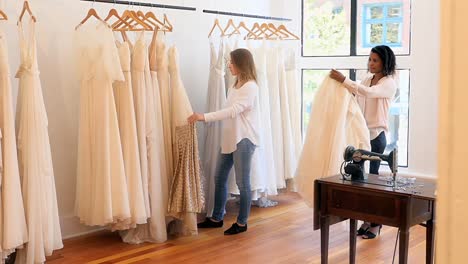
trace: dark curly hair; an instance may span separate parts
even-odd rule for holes
[[[385,45],[378,45],[380,46],[376,46],[371,49],[371,52],[377,54],[382,61],[383,69],[382,73],[386,76],[388,75],[392,75],[395,73],[396,63],[396,59],[394,53],[391,48]]]

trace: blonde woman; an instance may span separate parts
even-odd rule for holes
[[[246,49],[236,49],[230,53],[229,69],[236,80],[234,86],[229,88],[225,108],[218,111],[204,114],[195,113],[187,119],[191,124],[200,121],[209,122],[222,121],[222,128],[221,151],[217,161],[215,180],[215,202],[213,214],[211,218],[206,218],[204,222],[198,224],[198,228],[218,228],[223,226],[223,221],[228,192],[227,187],[228,175],[233,166],[236,174],[236,182],[240,192],[240,206],[237,221],[228,229],[223,233],[226,235],[232,235],[247,231],[247,221],[250,213],[251,199],[251,193],[250,176],[252,157],[259,140],[259,111],[258,100],[259,88],[256,81],[256,77],[255,66],[252,54]]]

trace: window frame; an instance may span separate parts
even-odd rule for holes
[[[305,133],[303,125],[304,115],[304,72],[307,70],[322,70],[331,69],[321,66],[311,66],[307,64],[310,62],[316,62],[322,59],[326,60],[326,65],[337,63],[343,66],[338,68],[340,70],[349,70],[349,75],[350,79],[355,80],[357,70],[367,70],[362,68],[363,65],[357,65],[354,63],[340,63],[340,59],[344,59],[359,58],[359,61],[370,54],[357,54],[357,48],[358,42],[357,33],[358,10],[359,12],[358,3],[361,0],[350,0],[350,50],[349,55],[304,55],[304,24],[305,18],[304,14],[305,0],[301,0],[301,46],[301,80],[301,134]],[[397,70],[409,70],[409,74],[408,81],[409,85],[408,90],[408,129],[406,132],[406,142],[407,146],[406,153],[406,165],[399,165],[400,168],[409,168],[410,164],[410,151],[411,141],[410,137],[411,121],[411,79],[412,71],[411,64],[404,58],[410,58],[412,54],[412,19],[413,15],[411,11],[409,17],[408,48],[408,52],[395,54],[397,60],[403,57],[403,63],[398,66]],[[386,11],[390,6],[400,5],[402,10],[400,18],[403,29],[399,33],[401,34],[400,41],[403,42],[404,19],[405,17],[404,8],[407,7],[412,11],[412,0],[408,0],[408,6],[405,2],[385,1],[386,2],[372,3],[361,3],[361,10],[366,5],[386,5]],[[359,43],[361,48],[365,49],[370,47],[364,46],[364,40],[363,43]],[[361,14],[361,24],[366,25]],[[363,31],[360,37],[363,37]],[[391,47],[395,46],[385,44]],[[398,48],[403,46],[396,46]],[[363,9],[361,12],[365,12]]]
[[[357,24],[358,0],[351,0],[350,13],[350,55],[305,55],[304,52],[304,12],[305,0],[301,0],[301,38],[300,42],[301,46],[300,49],[302,58],[337,58],[360,57],[364,57],[369,55],[367,54],[357,54]],[[412,41],[412,15],[410,15],[409,28],[409,35],[408,52],[395,55],[398,56],[411,56],[412,48],[411,49]],[[402,10],[404,6],[400,3],[394,2],[375,3],[379,5],[390,3],[393,5],[398,4],[402,5]],[[412,10],[412,0],[409,0],[409,9]],[[368,47],[364,46],[364,41],[361,47],[366,48],[370,48]],[[366,34],[360,33],[364,36]],[[372,5],[371,3],[367,5]],[[399,45],[395,47],[400,47]]]
[[[403,9],[403,4],[396,2],[385,2],[381,3],[363,4],[362,21],[361,35],[362,39],[362,48],[371,48],[377,45],[386,45],[390,47],[402,47],[402,42],[403,34],[402,36],[403,27],[403,10],[399,16],[400,17],[388,18],[388,11],[389,7],[394,7],[398,6],[402,11]],[[367,41],[371,37],[366,34],[366,26],[374,24],[382,24],[382,42],[373,44]],[[399,23],[399,32],[398,36],[399,42],[397,43],[389,43],[387,40],[387,23]],[[382,7],[383,11],[383,17],[375,19],[367,18],[368,10],[373,7]]]

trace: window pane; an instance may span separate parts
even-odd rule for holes
[[[325,77],[329,74],[330,70],[303,70],[303,119],[302,117],[303,138],[305,138],[307,131],[308,126],[312,107],[315,95],[318,89],[322,83]],[[349,75],[349,70],[341,70],[339,71],[348,77]]]
[[[401,17],[401,6],[389,6],[388,9],[387,15],[389,18],[400,17]]]
[[[323,56],[346,55],[350,54],[350,0],[304,0],[304,10],[303,23],[304,29],[303,34],[303,52],[304,56]]]
[[[400,166],[408,166],[408,139],[409,117],[409,92],[410,70],[397,70],[395,77],[398,87],[396,94],[389,111],[389,132],[387,135],[387,146],[385,152],[388,153],[396,147],[398,147],[398,162]],[[368,76],[367,70],[358,70],[356,74],[356,78],[359,82]]]
[[[401,42],[400,37],[400,24],[398,23],[388,23],[387,26],[387,39],[386,43],[389,44],[395,43],[399,43]]]
[[[368,31],[366,34],[370,36],[370,40],[369,42],[374,45],[381,45],[383,42],[383,25],[381,24],[372,24],[368,25]]]
[[[381,6],[373,6],[375,7],[371,7],[368,9],[370,13],[371,14],[367,14],[367,18],[374,19],[379,19],[383,18],[384,14],[383,13],[383,7]]]
[[[356,47],[357,55],[365,55],[369,54],[371,48],[377,45],[386,45],[390,46],[396,55],[408,55],[410,51],[411,0],[380,1],[370,0],[357,0],[357,26],[356,30],[357,34],[357,40]]]

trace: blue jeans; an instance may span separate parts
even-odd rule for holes
[[[212,217],[215,221],[223,221],[228,192],[227,185],[229,173],[233,165],[235,170],[236,178],[236,183],[240,192],[240,207],[237,222],[242,225],[247,224],[247,220],[250,213],[251,201],[251,193],[250,176],[252,157],[256,147],[249,139],[244,138],[237,144],[237,148],[233,153],[225,154],[220,154],[217,162],[215,178],[215,200],[214,209]]]

